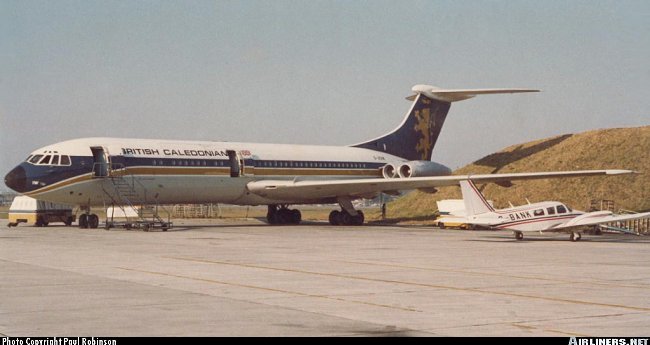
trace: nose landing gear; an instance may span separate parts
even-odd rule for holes
[[[99,218],[96,214],[84,213],[79,217],[79,227],[83,229],[86,228],[91,228],[93,229],[98,228],[99,222]]]

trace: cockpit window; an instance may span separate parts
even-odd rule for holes
[[[565,207],[563,206],[565,205],[559,205],[558,207],[557,205],[557,210],[558,214],[568,213],[567,212],[567,211]]]
[[[67,166],[71,165],[70,156],[64,155],[48,155],[38,154],[36,155],[32,155],[28,157],[27,162],[38,165],[50,165]]]
[[[31,163],[35,164],[39,162],[43,156],[44,155],[35,155],[28,161]]]

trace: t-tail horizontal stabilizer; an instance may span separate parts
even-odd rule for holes
[[[539,90],[521,89],[442,89],[428,85],[416,85],[411,89],[416,94],[407,98],[413,102],[411,108],[400,125],[395,130],[375,139],[357,144],[352,146],[383,152],[409,160],[418,160],[429,161],[452,102],[468,99],[477,95],[488,94],[518,93],[527,92],[535,92]]]
[[[498,94],[523,93],[534,92],[538,92],[541,90],[529,89],[441,89],[434,86],[421,84],[419,85],[415,85],[412,89],[416,94],[408,97],[406,99],[413,101],[418,94],[423,94],[429,98],[450,103],[465,100],[479,95]]]

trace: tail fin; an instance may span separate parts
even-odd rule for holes
[[[432,153],[452,102],[468,99],[481,94],[513,93],[524,92],[534,92],[538,90],[516,89],[485,89],[463,90],[444,90],[428,85],[416,85],[412,89],[416,94],[406,99],[415,101],[400,126],[391,132],[381,137],[352,146],[355,147],[364,148],[387,153],[410,160],[431,160]]]
[[[484,213],[490,212],[494,212],[494,208],[490,205],[471,180],[459,180],[462,195],[465,206],[467,216],[471,216]]]

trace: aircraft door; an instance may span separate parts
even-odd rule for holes
[[[93,155],[93,169],[94,177],[106,177],[110,176],[111,169],[110,168],[110,158],[107,151],[104,147],[90,147]]]
[[[227,153],[229,158],[230,174],[231,177],[239,177],[243,175],[244,169],[244,161],[243,159],[236,151],[232,150],[228,150],[226,151]]]

